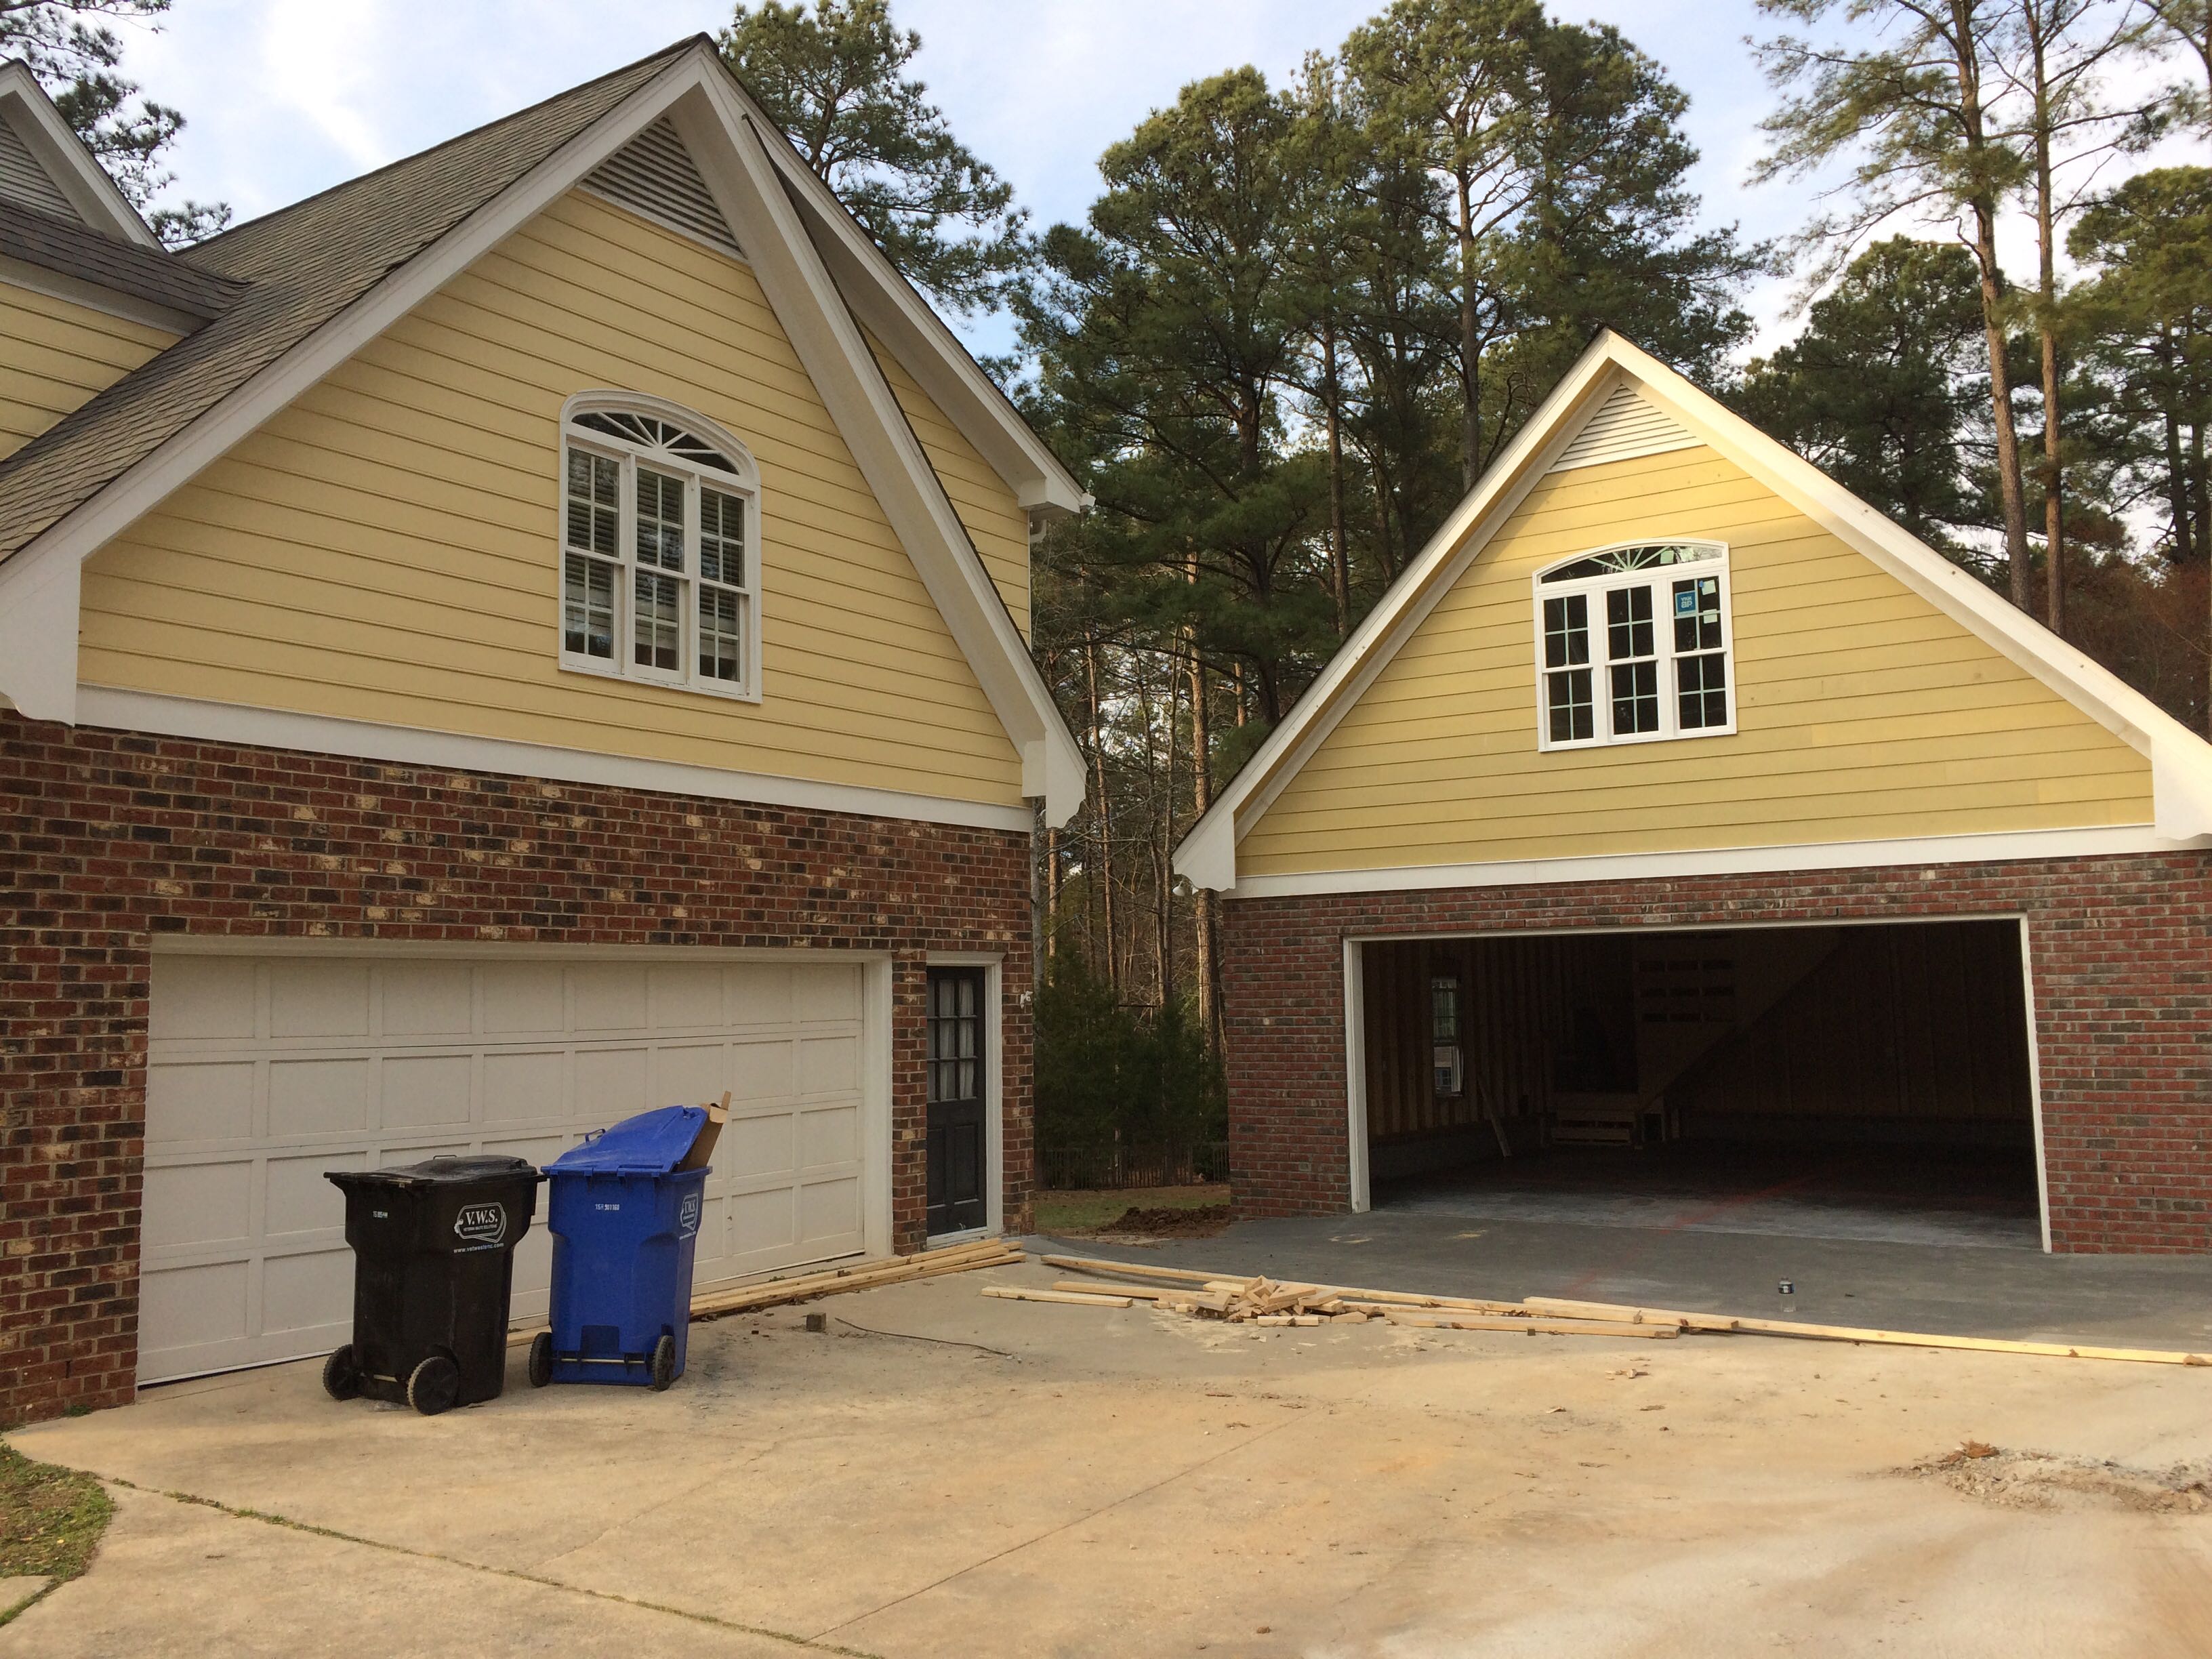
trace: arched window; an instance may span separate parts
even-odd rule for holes
[[[1726,547],[1704,541],[1653,541],[1620,544],[1574,556],[1540,570],[1535,577],[1540,749],[1549,750],[1729,733],[1735,730]]]
[[[759,695],[759,484],[757,469],[744,446],[704,416],[656,398],[597,391],[572,398],[563,410],[562,474],[562,666],[751,698]]]

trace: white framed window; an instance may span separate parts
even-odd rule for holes
[[[1539,744],[1545,750],[1731,733],[1736,729],[1727,548],[1704,540],[1626,543],[1574,556],[1537,572],[1534,580]]]
[[[560,664],[563,669],[631,678],[749,700],[759,698],[760,491],[757,468],[743,443],[696,412],[641,395],[597,391],[571,398],[562,412]]]

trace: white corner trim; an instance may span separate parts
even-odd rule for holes
[[[0,694],[29,719],[73,722],[77,709],[76,657],[82,567],[72,559],[17,569],[14,562],[0,566]]]
[[[9,119],[47,173],[89,226],[141,246],[159,250],[161,245],[151,228],[85,148],[24,64],[16,60],[0,65],[0,119]]]
[[[719,74],[708,79],[699,94],[678,100],[667,112],[732,229],[750,254],[756,277],[881,507],[1023,760],[1024,794],[1044,799],[1048,823],[1064,824],[1080,806],[1083,761],[1024,642],[848,307],[835,285],[775,166],[769,141],[734,81]]]
[[[1245,876],[1224,896],[1232,899],[1391,892],[1900,866],[2212,850],[2212,839],[2175,840],[2144,825],[2107,828],[1999,832],[1885,840],[1738,848]]]
[[[82,724],[105,728],[337,756],[343,757],[596,786],[809,811],[821,811],[1014,832],[1029,833],[1034,821],[1028,807],[932,797],[885,789],[698,766],[682,763],[594,753],[559,747],[88,685],[76,695],[76,717]]]

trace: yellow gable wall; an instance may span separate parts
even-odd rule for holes
[[[892,390],[1024,639],[1030,633],[1030,577],[1026,514],[1012,492],[897,361],[871,336],[868,343]]]
[[[1009,805],[1020,801],[1019,760],[747,268],[591,196],[574,192],[517,233],[92,559],[84,587],[81,678],[93,684],[629,756]],[[763,702],[759,704],[558,670],[557,415],[566,397],[593,386],[653,393],[702,410],[746,441],[763,472]]]
[[[174,341],[174,333],[10,283],[0,283],[0,458],[4,458]]]
[[[1726,848],[2148,823],[2152,814],[2148,761],[1711,449],[1700,447],[1546,476],[1241,842],[1239,875]],[[1739,732],[1727,736],[1546,753],[1538,750],[1533,573],[1559,557],[1626,539],[1711,538],[1729,544]]]

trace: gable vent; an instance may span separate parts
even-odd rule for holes
[[[82,216],[40,162],[17,130],[3,115],[0,115],[0,200],[10,200],[65,219],[81,222]]]
[[[657,222],[742,258],[742,251],[672,125],[665,117],[654,122],[585,179],[584,187]]]
[[[1703,442],[1668,415],[1643,398],[1632,386],[1624,385],[1617,388],[1591,416],[1549,470],[1554,472],[1693,447]]]

